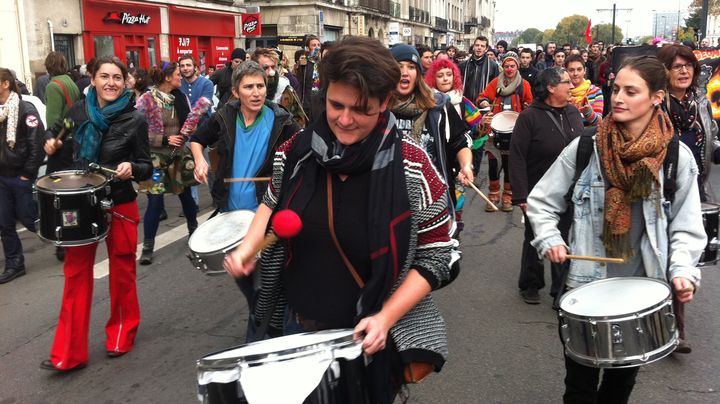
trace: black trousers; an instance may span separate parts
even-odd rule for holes
[[[545,286],[544,275],[544,264],[542,259],[538,257],[537,251],[530,243],[535,237],[533,230],[527,215],[525,215],[525,225],[524,238],[522,248],[520,273],[518,283],[519,290],[534,289],[541,289]],[[569,261],[562,264],[551,264],[551,276],[552,282],[550,292],[551,296],[555,296],[562,290],[562,286],[563,273],[569,268]],[[568,244],[568,237],[570,226],[572,222],[572,211],[570,210],[560,215],[558,226],[562,237]]]
[[[581,365],[565,355],[565,366],[566,370],[565,383],[565,392],[562,399],[565,404],[627,404],[634,387],[639,367],[612,369],[602,369],[602,380],[598,387],[601,369]]]

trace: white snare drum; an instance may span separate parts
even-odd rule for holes
[[[656,361],[670,354],[678,343],[675,317],[672,311],[671,290],[667,283],[656,279],[632,277],[602,279],[566,292],[560,301],[559,317],[561,334],[567,355],[578,363],[591,367],[606,368],[619,368],[639,366]]]
[[[494,135],[492,142],[496,149],[502,152],[507,152],[510,148],[510,143],[515,124],[519,116],[519,113],[514,111],[503,111],[494,115],[491,120],[490,126]]]
[[[232,250],[242,242],[256,213],[249,210],[238,210],[220,214],[205,222],[197,228],[188,241],[188,245],[191,251],[191,260],[196,268],[207,275],[214,275],[225,274],[222,264],[226,253]]]
[[[197,361],[198,381],[198,397],[200,402],[208,404],[233,403],[266,404],[298,404],[302,403],[325,404],[337,404],[346,403],[369,404],[364,373],[365,363],[361,343],[353,340],[352,329],[342,329],[306,333],[286,336],[238,346],[208,355]]]

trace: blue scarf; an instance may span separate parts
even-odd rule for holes
[[[125,89],[119,98],[109,103],[103,109],[99,106],[96,89],[91,85],[85,100],[85,108],[88,119],[81,124],[75,132],[74,137],[76,142],[80,145],[79,156],[80,158],[88,161],[97,163],[99,159],[100,147],[102,137],[108,130],[111,122],[115,120],[127,107],[132,94],[131,90]]]

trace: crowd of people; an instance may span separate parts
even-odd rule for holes
[[[613,73],[611,47],[597,41],[584,48],[550,43],[536,49],[512,48],[503,40],[492,47],[487,37],[476,37],[468,54],[452,46],[439,50],[402,44],[387,48],[375,39],[349,36],[331,43],[310,34],[289,67],[287,55],[277,49],[234,50],[226,66],[202,72],[191,55],[144,69],[128,69],[117,57],[101,57],[80,68],[84,75],[72,79],[62,54],[53,51],[46,60],[47,75],[39,78],[35,90],[45,109],[44,120],[11,71],[0,68],[0,195],[0,221],[6,266],[0,284],[26,274],[22,246],[16,232],[16,220],[33,232],[38,212],[32,200],[32,185],[47,154],[47,174],[97,164],[115,171],[111,179],[111,228],[106,242],[110,259],[111,316],[106,325],[107,356],[118,357],[132,350],[140,319],[135,280],[139,213],[136,188],[147,195],[140,265],[152,265],[158,223],[165,218],[164,194],[176,194],[180,198],[189,236],[198,228],[198,187],[208,183],[216,214],[249,209],[256,213],[242,244],[225,258],[224,269],[234,277],[249,306],[248,342],[307,331],[351,327],[362,339],[365,353],[376,358],[366,368],[373,403],[392,403],[402,385],[441,369],[448,355],[447,330],[430,292],[449,285],[458,274],[466,187],[474,186],[484,156],[488,165],[487,212],[521,210],[526,220],[517,287],[526,304],[539,304],[544,282],[544,258],[550,261],[554,310],[564,292],[599,279],[634,276],[659,279],[671,285],[680,338],[677,353],[691,352],[685,334],[684,307],[701,283],[696,266],[705,243],[700,202],[711,199],[705,189],[711,165],[720,162],[720,144],[708,101],[698,86],[699,62],[687,45],[666,44],[655,57],[629,58]],[[96,243],[56,248],[55,255],[64,262],[65,288],[52,351],[40,367],[64,373],[85,367]],[[582,365],[566,355],[565,403],[628,402],[638,368],[606,370],[599,386],[599,369]],[[299,234],[256,253],[275,214],[287,208],[297,213],[304,225]],[[672,197],[666,195],[664,163],[671,140],[680,139]],[[570,253],[622,257],[626,263],[609,265],[566,259]],[[494,130],[496,117],[513,115],[512,136]],[[582,137],[593,139],[588,158],[580,159]],[[72,136],[56,138],[70,119],[73,123]],[[233,182],[226,179],[268,177],[269,181]]]

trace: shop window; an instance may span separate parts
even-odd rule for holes
[[[54,34],[54,45],[55,51],[62,53],[64,55],[68,65],[71,69],[76,63],[73,42],[73,35]]]
[[[150,67],[155,66],[157,61],[156,56],[156,40],[154,37],[150,37],[149,39],[148,37],[148,60]]]
[[[113,40],[113,36],[93,36],[94,43],[95,57],[97,58],[105,56],[114,56],[115,54]]]

